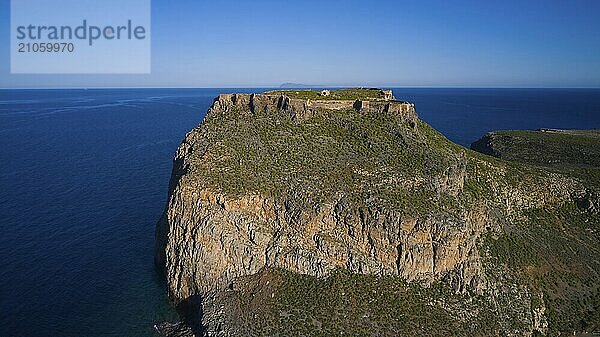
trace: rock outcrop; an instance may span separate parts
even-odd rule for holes
[[[175,302],[192,303],[199,312],[198,322],[205,334],[235,335],[224,323],[227,315],[219,293],[236,287],[237,281],[273,268],[323,278],[342,268],[353,273],[395,277],[427,287],[441,282],[455,293],[485,297],[498,313],[509,315],[498,328],[498,334],[524,334],[547,331],[544,300],[538,303],[535,291],[511,279],[512,272],[494,267],[483,241],[502,235],[509,224],[521,221],[525,210],[558,207],[575,202],[575,195],[585,195],[585,189],[575,180],[559,175],[533,177],[519,169],[488,161],[451,143],[418,119],[413,104],[396,101],[386,93],[386,99],[328,100],[305,100],[281,94],[230,94],[217,97],[202,124],[188,134],[176,153],[167,208],[157,226],[157,264],[164,271],[170,296]],[[510,292],[514,295],[507,300],[503,297]],[[511,326],[510,320],[518,321],[518,326]]]
[[[199,189],[195,184],[186,184],[179,174],[190,170],[195,163],[187,157],[196,152],[198,130],[189,134],[177,153],[168,208],[159,225],[159,241],[160,265],[164,265],[172,298],[181,299],[224,287],[240,276],[253,275],[265,267],[280,268],[316,276],[325,276],[337,268],[346,268],[354,272],[384,275],[400,275],[408,279],[427,283],[446,278],[451,279],[457,290],[464,290],[465,284],[477,289],[481,278],[476,242],[492,222],[485,207],[474,208],[456,216],[439,214],[416,217],[368,203],[359,206],[350,201],[348,196],[341,194],[328,202],[306,210],[285,197],[262,194],[258,191],[238,196],[232,196],[210,188]],[[267,111],[288,116],[297,124],[332,110],[352,110],[361,114],[389,114],[397,117],[412,128],[416,127],[418,118],[412,104],[393,101],[305,101],[284,96],[273,96],[258,94],[219,95],[210,110],[206,120],[237,111],[253,116]],[[430,189],[443,194],[457,195],[462,191],[466,170],[466,158],[461,155],[437,177],[431,177],[427,183]]]

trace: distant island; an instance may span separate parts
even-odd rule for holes
[[[420,119],[412,103],[397,100],[388,90],[358,88],[338,90],[278,90],[260,94],[223,94],[216,97],[203,122],[185,137],[175,156],[168,203],[156,229],[156,263],[164,275],[170,297],[183,312],[182,323],[158,325],[159,332],[172,336],[322,335],[379,336],[502,336],[567,335],[600,331],[600,138],[596,131],[503,131],[488,134],[468,149],[453,143]]]

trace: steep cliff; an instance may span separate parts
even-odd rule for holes
[[[588,224],[586,228],[560,229],[578,239],[566,245],[572,250],[560,255],[543,272],[559,268],[567,279],[571,272],[563,270],[573,254],[598,255],[598,219],[575,206],[586,191],[585,183],[564,174],[495,160],[453,144],[419,119],[412,104],[396,101],[387,92],[369,89],[353,89],[323,93],[312,91],[280,91],[263,94],[231,94],[217,97],[203,122],[187,135],[176,153],[168,204],[157,226],[157,263],[164,272],[171,299],[183,304],[198,335],[244,335],[331,334],[388,335],[423,333],[437,328],[431,320],[449,323],[448,335],[516,335],[570,331],[571,326],[555,326],[549,315],[571,310],[571,299],[549,307],[548,296],[570,294],[586,298],[579,331],[587,329],[597,309],[599,262],[591,258],[578,262],[578,284],[552,288],[526,281],[529,268],[537,273],[539,254],[556,249],[543,243],[522,262],[519,251],[511,251],[514,238],[530,237],[529,224],[538,212],[548,212],[551,224],[536,222],[541,231],[556,241],[554,221],[564,227],[572,212]],[[420,325],[404,326],[402,317],[425,319]],[[385,302],[385,298],[394,298],[403,293],[402,300]],[[339,295],[351,302],[332,302]],[[359,307],[365,315],[353,319]],[[562,276],[553,281],[563,282]]]

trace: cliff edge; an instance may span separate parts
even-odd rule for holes
[[[598,297],[598,217],[577,206],[577,201],[589,191],[586,182],[565,174],[493,159],[453,144],[418,118],[413,104],[398,101],[388,92],[377,89],[349,89],[337,91],[276,91],[263,94],[233,94],[217,96],[204,121],[187,135],[175,155],[168,205],[157,227],[156,260],[165,277],[170,297],[184,306],[188,321],[197,335],[253,335],[332,334],[377,335],[418,334],[435,331],[448,335],[524,335],[593,330]],[[575,312],[576,302],[582,303],[572,324],[555,316]],[[543,234],[543,242],[524,248],[533,233]],[[593,258],[578,260],[576,269],[569,271],[576,255],[584,253]],[[562,244],[571,250],[557,253],[550,244]],[[408,326],[405,318],[420,323]],[[566,241],[564,232],[577,240]]]

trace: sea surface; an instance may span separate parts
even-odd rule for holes
[[[172,156],[185,134],[202,120],[214,97],[220,92],[261,92],[266,89],[96,89],[92,90],[0,90],[0,336],[154,336],[153,324],[166,320],[178,320],[153,265],[154,227],[166,203]],[[600,128],[600,90],[576,89],[447,89],[398,88],[393,90],[398,99],[414,102],[420,117],[454,141],[467,146],[488,131],[501,129],[574,128]]]

